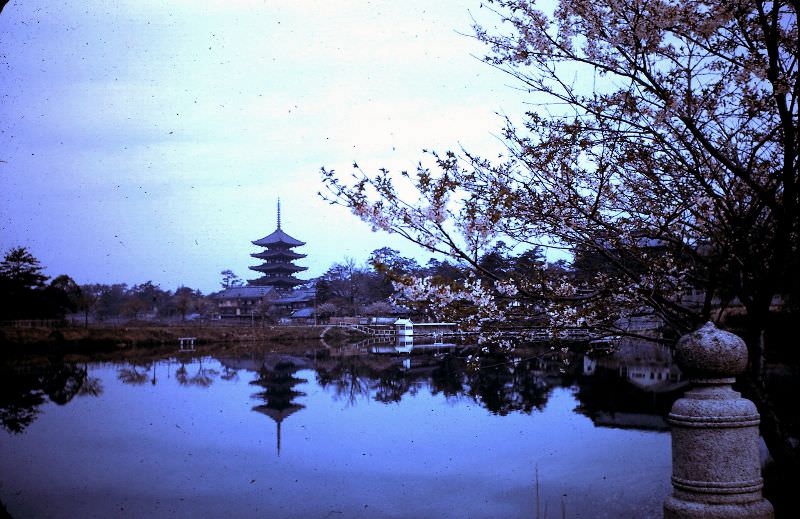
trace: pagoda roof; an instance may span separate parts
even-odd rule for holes
[[[287,259],[291,260],[305,258],[306,256],[305,254],[297,253],[287,249],[273,249],[269,250],[265,250],[258,253],[253,253],[249,255],[254,258],[263,259]]]
[[[298,404],[294,404],[282,409],[274,409],[267,405],[262,405],[253,407],[253,410],[263,414],[269,417],[276,422],[282,422],[284,419],[298,411],[303,409],[305,406]]]
[[[266,263],[256,266],[248,267],[252,270],[265,273],[272,272],[298,272],[307,270],[307,267],[298,266],[291,263]]]
[[[273,245],[279,245],[281,244],[293,247],[305,245],[305,243],[295,239],[287,234],[279,228],[270,234],[258,240],[251,242],[255,245],[265,247]]]

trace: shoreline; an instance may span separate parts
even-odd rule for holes
[[[323,336],[326,341],[337,343],[354,342],[368,337],[358,331],[319,325],[289,326],[211,326],[202,324],[168,325],[127,324],[116,326],[65,327],[16,327],[0,328],[0,347],[3,355],[34,353],[85,353],[119,351],[134,349],[158,349],[166,347],[173,349],[179,347],[179,337],[193,337],[197,346],[215,343],[244,343],[251,342],[273,343],[277,345],[288,345],[300,342],[319,341]]]

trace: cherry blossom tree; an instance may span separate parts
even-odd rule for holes
[[[678,334],[713,316],[712,309],[736,297],[746,307],[753,353],[761,354],[760,332],[764,329],[773,297],[797,285],[800,225],[798,210],[798,55],[797,2],[624,0],[563,1],[548,12],[530,0],[490,0],[484,3],[502,22],[491,31],[476,24],[475,36],[489,47],[485,62],[513,76],[533,108],[519,119],[507,118],[502,136],[508,153],[492,161],[465,150],[429,154],[430,160],[412,172],[364,172],[356,165],[350,181],[330,169],[322,169],[328,200],[348,206],[376,228],[396,233],[432,251],[449,254],[481,271],[478,259],[498,239],[530,246],[562,247],[572,252],[601,258],[605,266],[574,284],[561,278],[549,288],[517,286],[518,297],[541,298],[558,319],[593,324],[612,332],[620,317],[650,309]],[[416,188],[413,197],[405,198],[406,184]],[[687,301],[685,296],[699,290],[700,300]]]

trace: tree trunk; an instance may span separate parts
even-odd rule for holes
[[[800,447],[795,446],[795,441],[777,411],[764,387],[764,380],[754,380],[749,376],[744,376],[742,382],[742,393],[755,403],[761,416],[760,432],[766,444],[771,456],[780,467],[782,473],[797,475],[800,468]]]
[[[743,332],[743,337],[748,349],[748,374],[755,381],[764,381],[763,373],[765,362],[766,347],[764,338],[768,323],[772,294],[763,294],[757,296],[752,299],[751,303],[746,306],[747,313],[746,326]]]
[[[768,391],[766,361],[767,346],[765,342],[765,334],[769,321],[770,307],[772,296],[763,295],[753,299],[754,303],[747,306],[747,325],[742,334],[748,348],[749,358],[748,372],[740,379],[743,394],[755,403],[761,416],[760,432],[781,474],[796,474],[800,466],[800,448],[794,445],[794,440],[778,409],[773,402]]]

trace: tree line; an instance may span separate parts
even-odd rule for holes
[[[121,317],[131,319],[150,317],[184,320],[193,314],[204,314],[210,311],[212,304],[200,291],[182,286],[173,291],[165,290],[150,281],[130,286],[124,283],[108,284],[77,284],[70,276],[62,274],[51,279],[43,273],[43,267],[37,258],[24,247],[15,247],[6,253],[0,265],[0,320],[7,321],[25,319],[62,319],[69,314],[80,314],[87,325],[90,320],[102,321]]]
[[[475,279],[489,287],[495,297],[514,311],[494,315],[495,321],[512,318],[519,324],[531,315],[538,316],[544,309],[523,307],[502,292],[501,285],[512,281],[543,285],[556,280],[581,274],[563,262],[547,263],[538,247],[517,254],[501,241],[477,260],[482,269],[477,279],[467,263],[432,257],[422,266],[415,259],[402,256],[397,250],[387,247],[374,250],[365,263],[359,264],[350,257],[334,263],[322,275],[307,281],[305,286],[315,288],[315,311],[322,320],[336,316],[391,316],[400,313],[409,313],[421,319],[464,321],[477,314],[487,312],[487,308],[479,308],[472,297],[454,297],[445,304],[439,299],[431,299],[428,294],[415,293],[410,287],[424,279],[434,290],[462,294]],[[26,319],[62,319],[68,315],[81,317],[86,324],[117,319],[185,319],[197,316],[210,317],[217,308],[210,294],[205,295],[199,290],[181,286],[171,292],[150,281],[132,285],[124,283],[102,283],[78,284],[65,273],[51,279],[43,273],[43,266],[25,247],[17,247],[8,251],[0,264],[0,320],[6,321]],[[222,289],[244,286],[244,282],[232,270],[222,270],[220,284]],[[266,299],[257,312],[263,317],[270,316],[271,300]]]

